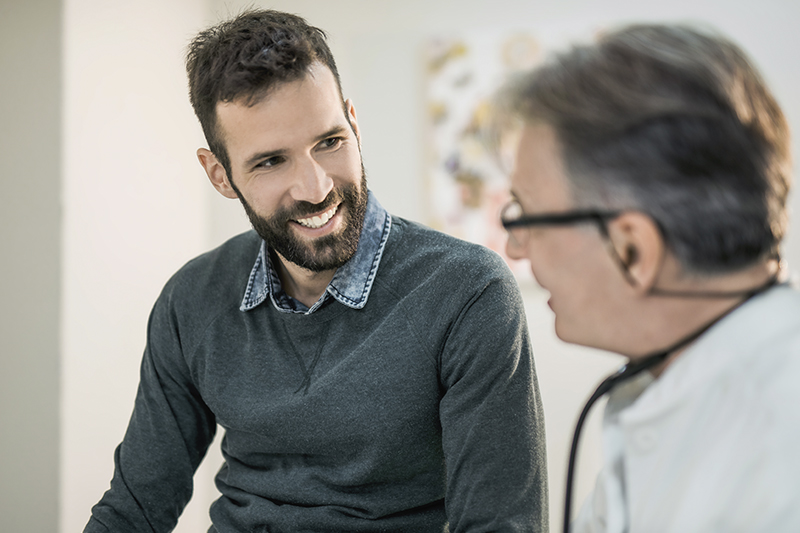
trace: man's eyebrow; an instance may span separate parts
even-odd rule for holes
[[[277,150],[261,152],[255,154],[248,158],[245,162],[245,167],[249,168],[255,165],[260,162],[273,157],[284,155],[287,151],[284,149],[279,149]]]
[[[348,131],[345,127],[341,125],[337,125],[322,134],[317,136],[314,140],[317,142],[330,137],[342,135]]]

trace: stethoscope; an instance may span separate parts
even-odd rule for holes
[[[698,329],[667,348],[646,356],[639,360],[623,365],[618,371],[604,379],[587,401],[578,419],[571,444],[567,473],[563,529],[563,533],[569,533],[574,472],[578,445],[581,430],[589,411],[596,401],[620,383],[629,379],[665,361],[669,355],[682,348],[695,340],[723,318],[751,298],[765,291],[778,283],[778,275],[775,275],[762,285],[749,290],[728,292],[724,291],[682,292],[665,291],[661,290],[655,293],[668,296],[724,298],[740,296],[744,298],[731,308]]]

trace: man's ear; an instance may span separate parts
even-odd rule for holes
[[[227,198],[234,199],[239,198],[232,186],[226,171],[223,166],[212,152],[205,148],[199,148],[197,151],[198,160],[205,170],[208,177],[215,189],[221,194]]]
[[[635,211],[626,211],[616,218],[608,222],[609,239],[624,268],[628,271],[629,277],[634,283],[637,290],[646,293],[655,285],[663,264],[666,248],[663,238],[656,222],[646,214]]]
[[[347,119],[348,119],[357,138],[360,147],[361,142],[360,133],[357,120],[355,107],[351,99],[347,99],[344,103]]]

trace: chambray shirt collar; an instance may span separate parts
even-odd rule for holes
[[[343,304],[354,309],[361,309],[366,305],[391,228],[391,217],[370,191],[364,222],[356,253],[348,262],[337,270],[321,298],[310,308],[287,295],[283,290],[276,270],[272,264],[269,249],[263,240],[259,253],[250,274],[240,310],[248,311],[256,307],[269,298],[276,309],[282,312],[309,314],[320,308],[328,298],[332,297]]]

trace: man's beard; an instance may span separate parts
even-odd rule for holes
[[[237,190],[237,194],[254,229],[268,245],[285,259],[301,267],[314,272],[319,272],[339,268],[352,258],[356,251],[364,222],[368,197],[366,178],[362,165],[362,177],[360,185],[351,184],[332,190],[323,202],[317,204],[301,201],[288,208],[279,209],[271,218],[264,218],[256,213]],[[325,211],[341,202],[338,213],[345,217],[342,222],[343,228],[341,232],[309,240],[302,239],[296,236],[291,228],[292,221]],[[343,205],[345,209],[341,211]]]

